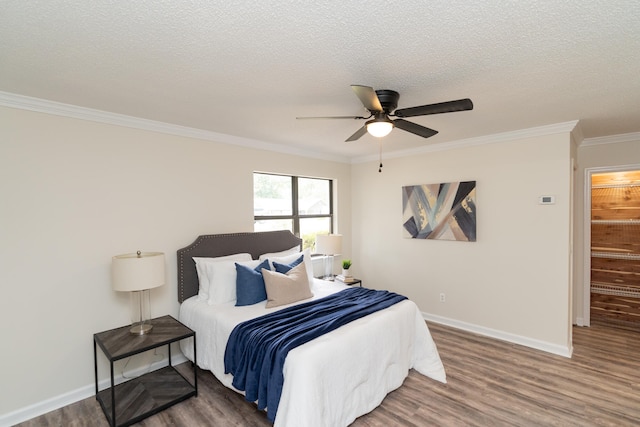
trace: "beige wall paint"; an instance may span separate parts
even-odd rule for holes
[[[251,231],[253,227],[252,171],[257,170],[337,179],[338,230],[346,236],[345,253],[350,252],[350,165],[283,154],[9,108],[0,107],[0,258],[2,347],[0,416],[93,384],[92,334],[129,323],[129,296],[111,291],[109,268],[112,255],[142,250],[166,252],[167,284],[152,291],[152,315],[178,314],[176,282],[176,250],[189,244],[200,234],[243,231]],[[102,369],[101,378],[107,378],[108,370]]]
[[[7,108],[0,108],[0,252],[3,293],[0,304],[0,319],[3,329],[2,390],[13,390],[0,400],[0,416],[93,384],[91,336],[95,332],[129,323],[128,297],[111,291],[109,279],[110,256],[139,249],[164,251],[167,256],[167,285],[152,292],[152,315],[177,314],[175,250],[190,243],[198,234],[252,230],[252,171],[258,171],[335,178],[337,183],[338,231],[344,235],[344,256],[354,259],[354,272],[368,287],[389,288],[413,298],[423,312],[444,319],[504,334],[507,338],[520,337],[555,348],[570,347],[571,296],[569,251],[571,142],[567,133],[385,160],[384,173],[377,173],[377,162],[349,165]],[[417,241],[401,238],[401,186],[458,180],[477,180],[478,242]],[[574,304],[581,296],[583,175],[586,167],[640,163],[640,143],[631,142],[579,148],[575,187],[575,225]],[[545,193],[557,196],[555,206],[539,206],[536,199]],[[446,303],[437,302],[440,291],[447,295]],[[581,305],[577,303],[573,314],[579,318]]]
[[[369,287],[387,288],[404,294],[416,302],[422,311],[443,319],[541,343],[541,347],[551,347],[562,351],[570,348],[569,276],[571,142],[569,133],[558,134],[385,160],[383,172],[378,174],[376,162],[354,165],[352,175],[353,197],[353,236],[358,245],[354,245],[354,270]],[[477,243],[405,239],[401,236],[401,186],[468,180],[477,180]],[[555,195],[555,205],[538,205],[540,195]],[[446,293],[446,303],[439,302],[439,293]]]
[[[626,166],[635,167],[640,167],[640,139],[623,142],[595,144],[591,145],[587,144],[578,147],[578,164],[575,183],[575,192],[576,198],[575,209],[574,238],[574,291],[573,295],[574,313],[574,322],[579,325],[585,324],[585,296],[585,281],[589,280],[588,273],[585,273],[585,247],[588,243],[585,239],[585,191],[588,191],[585,171],[589,169],[622,167]]]

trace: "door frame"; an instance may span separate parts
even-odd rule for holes
[[[583,235],[584,242],[583,269],[583,326],[590,326],[591,322],[590,311],[591,306],[590,302],[591,256],[591,197],[592,175],[596,174],[616,172],[623,172],[636,170],[640,170],[640,164],[633,164],[629,165],[610,166],[585,168],[584,187],[584,198]]]

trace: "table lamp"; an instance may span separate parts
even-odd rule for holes
[[[316,253],[321,254],[326,256],[324,261],[325,271],[324,280],[334,280],[333,274],[334,256],[341,253],[342,235],[338,234],[331,234],[327,235],[316,235]]]
[[[131,292],[132,324],[130,333],[136,335],[143,335],[149,333],[152,328],[150,321],[150,289],[162,286],[165,282],[165,265],[164,252],[145,252],[137,251],[137,253],[122,254],[112,257],[112,286],[115,291]]]

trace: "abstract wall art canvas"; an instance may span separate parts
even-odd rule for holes
[[[439,240],[476,241],[476,181],[459,182],[406,186],[402,186],[403,220],[403,234],[406,238]]]

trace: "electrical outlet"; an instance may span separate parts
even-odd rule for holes
[[[440,302],[444,303],[446,300],[446,298],[445,293],[440,293],[439,299],[440,297]]]

